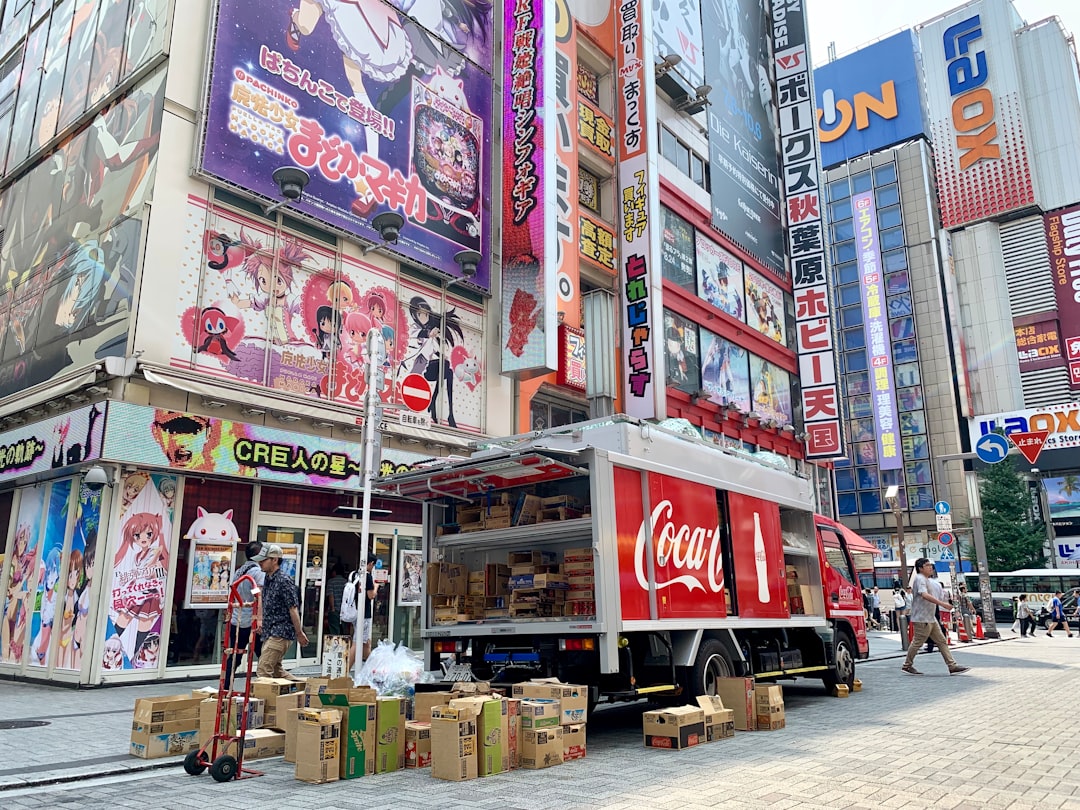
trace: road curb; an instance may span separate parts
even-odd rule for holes
[[[182,759],[174,760],[166,760],[133,765],[129,767],[118,767],[91,773],[74,773],[66,775],[49,776],[34,780],[28,780],[12,783],[0,783],[0,794],[6,791],[61,784],[113,776],[121,776],[127,774],[174,767],[180,767],[184,764]]]

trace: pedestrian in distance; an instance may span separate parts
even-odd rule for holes
[[[880,628],[882,625],[882,619],[880,598],[878,586],[876,586],[872,589],[871,596],[871,606],[874,622]]]
[[[974,641],[975,634],[974,629],[974,606],[967,594],[965,586],[962,583],[958,585],[959,607],[961,619],[963,623],[966,637],[963,641],[968,642]]]
[[[279,545],[271,544],[264,548],[259,563],[265,575],[262,607],[263,619],[258,628],[263,640],[263,646],[259,661],[257,673],[259,677],[270,677],[297,680],[281,666],[282,658],[294,640],[301,647],[308,645],[308,638],[302,627],[299,611],[299,600],[298,589],[293,581],[285,572],[281,571],[282,549]]]
[[[893,614],[895,626],[894,628],[897,632],[901,630],[901,618],[905,615],[907,607],[907,600],[906,595],[903,589],[897,588],[894,592],[894,609]]]
[[[368,557],[366,569],[364,609],[363,616],[357,620],[362,622],[361,629],[362,661],[366,661],[370,654],[371,646],[373,607],[373,601],[377,594],[372,573],[378,558],[373,551]],[[347,662],[348,671],[353,671],[356,655],[355,643],[350,649]]]
[[[335,636],[343,634],[343,627],[340,618],[340,613],[345,587],[347,582],[341,562],[336,562],[331,566],[330,575],[326,585],[327,602],[325,609],[327,613],[329,634]]]
[[[917,573],[912,586],[913,596],[911,615],[914,632],[902,669],[906,674],[917,675],[923,674],[913,666],[913,661],[923,643],[929,638],[934,641],[946,664],[950,674],[959,674],[969,671],[970,667],[960,665],[953,657],[942,633],[936,617],[936,608],[952,609],[950,605],[942,598],[944,594],[940,584],[931,577],[935,565],[926,558],[919,558],[915,565]]]
[[[1070,626],[1066,617],[1061,597],[1063,596],[1063,591],[1056,591],[1049,605],[1050,615],[1048,622],[1047,637],[1052,637],[1052,631],[1062,625],[1066,631],[1067,635],[1071,638],[1072,634]]]
[[[1019,624],[1020,638],[1034,638],[1036,622],[1032,609],[1028,603],[1026,594],[1021,594],[1018,599],[1017,606],[1017,617]]]
[[[226,652],[225,688],[231,690],[235,667],[239,666],[249,645],[253,623],[258,627],[261,623],[261,617],[253,615],[253,607],[243,607],[233,610],[230,621],[226,628],[227,636],[225,644],[226,651],[233,650],[233,653]],[[264,546],[261,542],[255,541],[247,544],[245,551],[246,562],[237,568],[231,580],[230,587],[238,583],[237,592],[243,603],[251,603],[254,598],[254,591],[251,581],[239,582],[243,577],[250,576],[260,591],[264,587],[265,579],[260,563]]]

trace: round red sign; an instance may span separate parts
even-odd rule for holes
[[[413,411],[418,412],[425,411],[431,404],[431,389],[429,381],[419,374],[410,372],[402,381],[400,385],[400,394],[405,405]]]

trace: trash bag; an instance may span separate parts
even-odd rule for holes
[[[422,659],[409,648],[403,645],[396,645],[387,639],[378,644],[360,670],[356,678],[356,685],[372,686],[380,696],[390,696],[411,697],[414,691],[414,686],[421,678],[424,672]]]

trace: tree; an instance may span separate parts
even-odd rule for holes
[[[1009,571],[1026,568],[1043,568],[1048,562],[1043,550],[1047,531],[1043,522],[1034,520],[1031,497],[1025,476],[1016,470],[1010,458],[1002,462],[990,465],[978,473],[983,515],[984,531],[988,566],[991,571]]]

